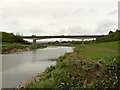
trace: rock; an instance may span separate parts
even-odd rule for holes
[[[33,75],[30,80],[27,80],[23,82],[21,82],[21,84],[17,86],[15,90],[22,90],[20,89],[25,88],[26,85],[32,83],[39,82],[41,77],[43,73],[38,73],[34,75]]]

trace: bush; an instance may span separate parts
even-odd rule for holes
[[[2,40],[2,42],[6,42],[11,43],[15,42],[24,43],[29,43],[27,41],[23,40],[20,36],[16,36],[12,33],[0,32],[0,37]]]
[[[96,38],[96,42],[105,42],[116,41],[120,40],[120,34],[119,30],[116,30],[116,32],[112,32],[111,34],[111,32],[107,35],[104,37],[102,37]]]

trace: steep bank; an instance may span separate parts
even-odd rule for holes
[[[119,82],[120,78],[120,57],[118,53],[119,48],[118,47],[118,41],[114,42],[110,42],[95,44],[90,44],[83,47],[76,47],[76,48],[73,53],[67,53],[63,56],[61,57],[57,60],[57,64],[46,69],[46,70],[42,75],[42,77],[40,74],[40,78],[36,77],[37,78],[33,81],[32,81],[25,85],[25,88],[70,88],[68,89],[77,88],[97,88],[95,89],[102,88],[119,88],[120,80]]]

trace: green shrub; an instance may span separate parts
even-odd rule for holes
[[[120,31],[116,31],[116,32],[111,33],[103,37],[96,38],[96,42],[105,42],[116,41],[120,40]]]
[[[3,43],[4,42],[12,43],[14,42],[25,43],[29,43],[27,41],[23,40],[20,36],[16,36],[12,33],[0,32],[0,37]]]

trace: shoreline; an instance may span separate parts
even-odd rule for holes
[[[21,48],[16,48],[12,49],[8,50],[10,49],[4,49],[5,51],[2,50],[2,54],[9,54],[17,52],[22,52],[27,51],[31,51],[31,49],[29,48],[19,49]]]
[[[16,44],[15,46],[13,43],[13,46],[9,48],[1,48],[2,53],[1,51],[2,56],[4,54],[9,54],[17,52],[22,52],[29,51],[41,48],[46,48],[48,46],[43,46],[39,45],[35,44],[37,45],[29,45],[23,46],[24,44],[19,46],[19,45]]]
[[[44,76],[44,72],[40,72],[42,73],[38,72],[37,74],[35,74],[29,79],[22,82],[18,85],[16,86],[15,90],[21,90],[22,88],[26,88],[26,85],[36,83],[40,81],[42,77],[43,74]]]
[[[77,47],[72,53],[63,55],[63,56],[58,58],[57,60],[57,64],[55,66],[51,67],[48,68],[42,75],[38,73],[38,78],[37,75],[34,77],[33,81],[23,84],[23,87],[20,88],[52,88],[56,87],[61,88],[65,88],[68,84],[68,87],[77,87],[79,86],[81,88],[92,88],[90,87],[96,88],[97,85],[97,89],[102,88],[117,88],[118,84],[119,72],[115,72],[118,70],[116,67],[119,63],[117,56],[117,52],[115,53],[114,54],[113,49],[116,50],[117,48],[117,42],[109,42],[105,43],[102,43],[90,45],[88,46],[89,45],[84,46],[84,48]],[[111,86],[111,83],[115,83],[113,84]],[[111,57],[108,56],[111,55]],[[79,80],[80,82],[77,81]],[[63,72],[64,70],[64,74]],[[72,81],[72,85],[71,83]],[[18,88],[17,90],[19,90]],[[102,55],[99,55],[100,54]]]
[[[28,80],[23,81],[23,82],[14,89],[19,90],[22,88],[32,88],[36,85],[35,84],[39,85],[41,84],[43,86],[41,87],[46,87],[46,83],[41,83],[42,82],[47,81],[47,87],[53,87],[55,86],[57,82],[51,82],[50,79],[58,81],[60,77],[63,81],[59,81],[60,85],[62,84],[60,83],[67,82],[63,80],[65,79],[63,78],[69,78],[67,81],[68,82],[72,82],[74,78],[74,82],[76,83],[80,83],[81,87],[80,85],[81,88],[83,83],[85,89],[86,88],[90,88],[91,86],[95,88],[96,85],[99,88],[109,88],[113,87],[116,88],[118,84],[118,81],[117,83],[119,76],[119,72],[114,72],[117,71],[116,65],[120,64],[119,63],[118,58],[115,56],[114,55],[113,49],[116,50],[118,49],[116,45],[117,45],[117,42],[112,42],[107,43],[101,43],[88,46],[83,47],[85,48],[79,48],[81,47],[76,48],[73,53],[64,55],[63,56],[58,58],[57,60],[58,64],[53,67],[49,67],[49,68],[46,72],[46,70],[43,72],[35,74]],[[81,82],[77,82],[77,81],[80,77]],[[66,72],[66,73],[63,73],[61,70],[62,67],[62,70]],[[114,85],[111,85],[111,83],[114,83]],[[114,54],[117,55],[117,52]],[[100,83],[96,83],[96,81],[98,82]],[[52,84],[51,86],[50,81]],[[99,52],[99,54],[96,53]],[[99,55],[100,53],[101,55],[101,56]],[[108,56],[111,55],[111,57]],[[45,80],[42,79],[45,78]],[[80,57],[83,56],[85,57]],[[105,58],[100,58],[103,57]],[[73,68],[72,70],[70,69]],[[67,85],[63,86],[64,87]],[[92,50],[92,54],[91,52]],[[88,56],[89,54],[89,58]],[[67,73],[67,75],[65,74]],[[82,80],[81,78],[82,76]],[[81,83],[82,81],[82,85]],[[70,83],[69,85],[71,85]],[[75,85],[77,84],[73,84]],[[77,86],[73,86],[75,87]],[[109,73],[110,72],[112,73]],[[38,83],[40,84],[37,84]]]

